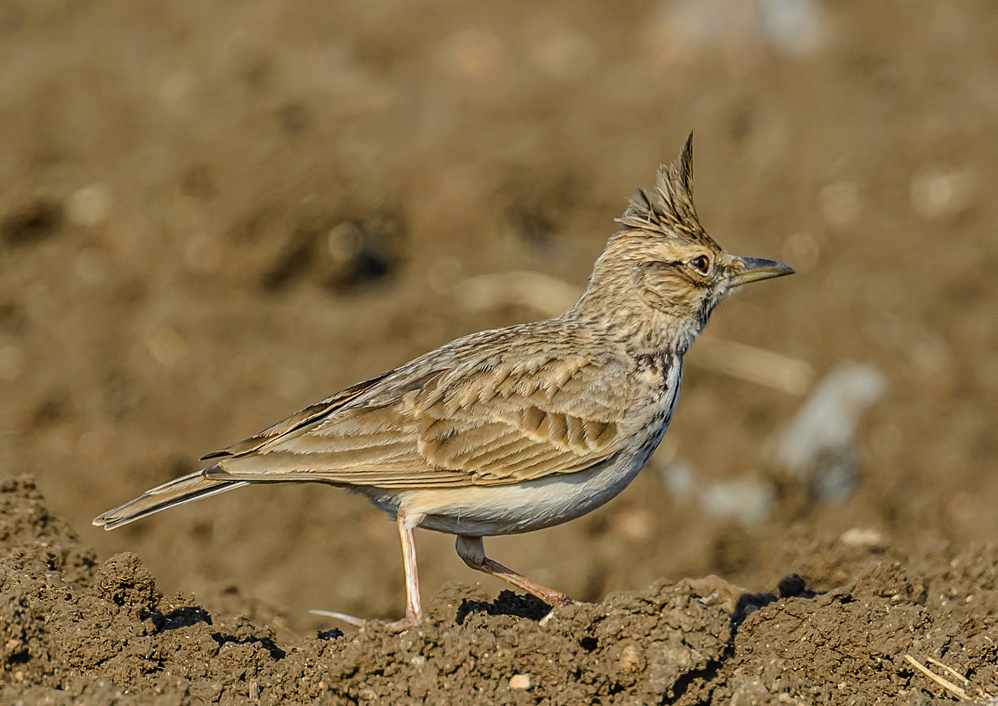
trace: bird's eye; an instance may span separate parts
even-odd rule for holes
[[[707,274],[710,268],[710,259],[705,255],[699,255],[691,260],[689,264],[701,274]]]

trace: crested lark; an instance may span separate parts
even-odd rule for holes
[[[793,269],[776,261],[730,256],[702,229],[692,202],[692,134],[675,163],[660,168],[654,190],[638,189],[598,261],[581,298],[568,312],[556,318],[472,334],[447,344],[389,372],[343,390],[247,440],[203,457],[213,465],[159,486],[93,520],[109,530],[170,507],[259,482],[327,482],[362,494],[396,521],[402,544],[407,593],[406,617],[396,627],[420,623],[422,617],[413,532],[418,527],[455,534],[457,553],[469,566],[502,579],[554,606],[571,602],[566,595],[537,584],[485,556],[482,537],[539,530],[582,516],[609,501],[630,483],[656,449],[671,420],[681,380],[683,357],[721,299],[739,285],[792,273]]]

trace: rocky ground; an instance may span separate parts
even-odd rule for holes
[[[998,167],[998,12],[989,0],[882,2],[795,0],[646,0],[630,3],[277,2],[136,4],[10,0],[0,13],[0,703],[286,702],[921,703],[962,697],[920,671],[916,661],[979,702],[995,694],[995,541],[998,537],[998,290],[995,286]],[[608,506],[562,528],[488,542],[490,554],[524,573],[586,602],[539,625],[540,607],[467,570],[447,536],[418,535],[421,578],[432,618],[424,628],[393,636],[376,622],[359,632],[307,613],[314,607],[391,620],[404,612],[401,562],[394,527],[359,498],[332,489],[296,486],[244,489],[104,534],[90,518],[324,396],[470,331],[550,315],[572,302],[631,193],[677,152],[690,129],[696,130],[696,202],[706,229],[732,253],[785,259],[799,274],[752,288],[722,305],[690,354],[675,421],[648,470]],[[813,413],[844,433],[799,464],[782,451]]]

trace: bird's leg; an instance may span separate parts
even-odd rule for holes
[[[406,583],[406,615],[405,622],[411,625],[418,625],[423,621],[414,536],[414,526],[408,523],[405,512],[400,508],[397,514],[397,524],[402,546],[404,570]]]
[[[539,598],[553,608],[573,604],[573,600],[565,594],[543,586],[530,580],[518,573],[490,559],[485,555],[483,538],[479,536],[468,536],[458,535],[456,539],[456,550],[459,555],[470,568],[483,572],[505,581],[518,588]],[[551,612],[540,622],[545,623],[552,614]]]
[[[404,630],[422,623],[423,618],[417,568],[414,532],[415,524],[409,522],[404,511],[400,508],[397,514],[397,525],[401,541],[406,585],[406,615],[404,619],[388,623],[387,627],[392,630]],[[331,617],[359,627],[364,626],[370,621],[340,612],[316,610],[312,610],[310,613],[327,617]]]

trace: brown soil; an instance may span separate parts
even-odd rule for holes
[[[756,704],[927,703],[943,690],[931,684],[904,659],[907,654],[922,662],[935,654],[970,679],[969,696],[981,697],[998,683],[998,551],[977,547],[951,559],[946,554],[903,560],[888,553],[810,547],[814,562],[838,564],[852,577],[848,584],[822,593],[812,592],[798,575],[785,578],[774,593],[749,594],[716,577],[657,583],[644,590],[609,594],[602,602],[561,608],[545,625],[538,622],[548,611],[542,602],[505,591],[493,600],[481,590],[451,583],[431,600],[427,624],[396,635],[377,621],[349,636],[334,628],[306,639],[238,616],[214,617],[188,595],[162,597],[148,568],[132,553],[117,554],[100,565],[65,523],[51,515],[31,478],[21,476],[0,485],[0,540],[0,639],[3,663],[0,702],[65,704],[146,703],[473,703]]]
[[[998,287],[998,200],[998,13],[992,1],[827,2],[824,47],[801,55],[765,43],[745,4],[708,3],[725,26],[715,41],[692,42],[669,3],[350,3],[67,3],[55,0],[9,0],[0,7],[0,590],[0,703],[304,701],[634,703],[922,703],[947,694],[904,659],[940,660],[970,678],[969,697],[998,692],[994,663],[998,521]],[[531,269],[580,287],[630,193],[676,152],[695,127],[698,207],[707,229],[731,252],[786,259],[798,275],[752,288],[717,311],[708,333],[798,358],[820,375],[848,359],[873,362],[889,380],[889,394],[865,416],[858,436],[859,480],[841,503],[822,502],[766,461],[767,442],[797,411],[803,398],[726,376],[693,351],[667,446],[623,496],[584,519],[540,533],[487,542],[496,559],[591,604],[566,610],[539,627],[537,604],[507,594],[467,570],[443,535],[418,536],[421,576],[433,618],[425,628],[394,637],[377,626],[339,636],[310,607],[392,619],[404,611],[401,563],[393,526],[358,497],[319,487],[252,488],[181,508],[108,534],[88,526],[93,516],[195,466],[199,455],[232,443],[326,395],[469,331],[541,316],[523,304],[469,305],[467,279],[489,273]],[[663,480],[670,455],[690,466],[695,488],[744,478],[774,494],[767,516],[753,523],[715,516]],[[531,689],[510,689],[515,674],[530,674]]]

